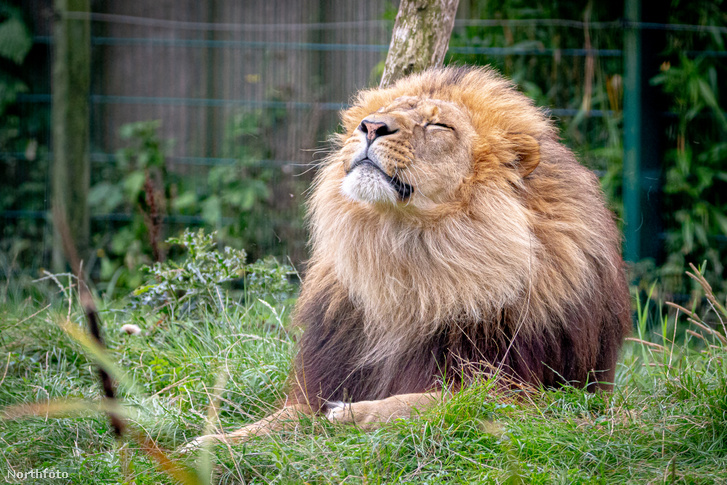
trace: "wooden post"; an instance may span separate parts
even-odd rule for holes
[[[220,156],[219,149],[219,135],[222,131],[219,126],[219,123],[222,112],[218,107],[211,105],[205,109],[206,123],[205,146],[205,157],[216,157]],[[215,99],[219,96],[217,83],[219,67],[219,59],[218,48],[209,45],[204,51],[206,75],[206,95],[207,99]],[[217,21],[217,0],[207,0],[207,17],[206,21],[211,25]],[[210,29],[205,34],[205,40],[210,41],[218,40],[217,35],[214,29]]]
[[[400,78],[412,73],[422,71],[428,68],[442,66],[454,23],[459,0],[401,0],[385,65],[380,87],[388,86]]]
[[[52,80],[52,138],[53,152],[52,175],[52,202],[64,214],[73,240],[82,258],[88,258],[90,224],[87,198],[90,182],[89,137],[89,101],[90,79],[90,20],[87,15],[76,15],[90,13],[90,0],[55,0],[56,18],[53,28],[54,54]],[[52,269],[56,272],[66,271],[66,264],[58,226],[54,223],[54,245],[52,257]],[[69,17],[69,12],[76,14]]]

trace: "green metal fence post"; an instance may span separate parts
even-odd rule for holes
[[[624,227],[625,238],[624,257],[627,261],[635,262],[640,259],[640,244],[641,232],[639,231],[641,215],[640,199],[641,159],[641,63],[641,36],[638,28],[630,26],[625,29],[624,48],[624,142],[623,181]],[[641,0],[625,0],[625,17],[628,22],[639,22],[641,15]]]
[[[625,18],[627,22],[624,37],[624,147],[623,175],[624,231],[625,238],[624,257],[628,262],[636,262],[645,258],[658,259],[662,251],[661,224],[660,220],[661,166],[660,140],[662,135],[656,91],[649,84],[649,80],[658,72],[660,51],[663,47],[663,33],[654,31],[646,32],[637,24],[644,21],[665,21],[666,11],[663,6],[651,0],[625,0]],[[650,16],[645,20],[644,15]]]
[[[89,102],[91,53],[90,48],[90,20],[86,14],[90,13],[90,0],[55,0],[56,18],[53,28],[54,52],[52,79],[52,138],[53,154],[52,177],[52,201],[64,214],[72,237],[83,259],[89,246],[89,211],[87,200],[90,182],[89,137]],[[52,259],[53,271],[62,272],[65,268],[65,260],[57,224],[54,224],[54,245]]]

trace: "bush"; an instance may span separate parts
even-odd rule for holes
[[[222,312],[229,305],[228,292],[222,288],[226,285],[242,284],[243,304],[249,304],[259,299],[267,299],[271,303],[283,303],[294,295],[295,286],[288,279],[295,274],[292,267],[279,264],[276,259],[270,258],[246,265],[246,251],[226,247],[220,251],[215,249],[214,233],[207,236],[202,229],[195,232],[187,230],[179,237],[167,239],[167,244],[180,246],[188,253],[180,264],[171,261],[159,262],[143,268],[151,277],[148,283],[133,291],[135,305],[150,307],[174,319],[187,318],[200,318],[205,314]]]

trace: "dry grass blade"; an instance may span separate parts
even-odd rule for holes
[[[698,315],[695,313],[678,304],[674,303],[675,302],[666,301],[665,303],[666,305],[675,309],[683,313],[692,318],[698,318]]]
[[[660,351],[666,351],[667,349],[663,346],[659,344],[651,342],[637,338],[632,337],[628,337],[624,340],[631,341],[644,345],[648,346]]]
[[[701,286],[705,293],[705,295],[710,304],[715,311],[725,333],[727,335],[727,330],[724,319],[727,318],[727,311],[724,306],[719,303],[714,295],[712,288],[698,268],[694,264],[690,263],[691,272],[687,271],[686,274]],[[699,317],[692,312],[685,312],[691,317],[687,319],[695,325],[719,340],[723,345],[727,345],[727,337],[704,323],[702,318]],[[670,304],[670,306],[684,310],[676,304]]]
[[[187,485],[197,485],[202,483],[193,471],[168,457],[166,453],[160,448],[154,440],[133,429],[128,429],[127,434],[139,444],[144,453],[152,459],[162,471],[182,484]]]
[[[727,311],[723,305],[719,303],[713,293],[712,288],[700,271],[696,268],[694,264],[690,263],[690,267],[693,272],[686,272],[686,274],[697,282],[704,290],[707,298],[720,315],[720,318],[727,318]]]
[[[688,321],[714,337],[727,346],[727,338],[726,338],[718,332],[699,321],[692,318],[688,318]]]
[[[43,402],[27,403],[5,407],[0,412],[0,420],[15,420],[28,417],[46,417],[65,416],[89,412],[107,411],[109,407],[100,403],[81,400],[60,399]]]
[[[707,342],[706,338],[702,335],[692,330],[688,329],[687,328],[686,333],[687,333],[702,340],[706,343]]]
[[[90,334],[100,347],[104,347],[97,310],[90,291],[86,283],[82,270],[82,264],[78,254],[66,220],[65,213],[57,203],[53,209],[54,222],[60,235],[65,254],[78,280],[79,295],[85,312]],[[103,366],[99,366],[98,372],[104,394],[107,400],[115,400],[115,390],[111,377]],[[113,412],[109,412],[108,416],[117,438],[121,438],[124,428],[124,421]]]

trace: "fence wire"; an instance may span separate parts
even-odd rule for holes
[[[198,196],[195,209],[172,209],[166,218],[169,233],[186,225],[204,224],[219,227],[237,222],[244,231],[256,218],[263,218],[261,233],[255,236],[249,249],[255,257],[271,253],[305,260],[305,230],[301,218],[305,190],[311,178],[311,165],[323,155],[318,151],[329,134],[337,129],[338,112],[348,105],[351,94],[374,83],[389,44],[394,12],[386,1],[352,2],[316,2],[308,0],[291,9],[287,2],[184,2],[178,5],[137,2],[100,2],[98,12],[68,14],[72,18],[92,20],[91,144],[92,185],[119,184],[123,174],[117,153],[130,143],[119,136],[123,126],[140,121],[159,120],[159,136],[167,145],[165,169],[180,182],[169,190],[187,191]],[[36,131],[36,143],[45,150],[2,151],[0,158],[6,164],[35,163],[32,178],[21,169],[13,172],[19,181],[36,180],[45,196],[31,203],[20,201],[0,212],[0,221],[22,235],[49,241],[48,217],[51,156],[49,116],[52,37],[47,14],[34,36],[33,61],[38,67],[32,91],[18,95],[21,116],[31,114],[47,125]],[[588,57],[621,64],[621,48],[524,46],[463,45],[455,39],[467,29],[542,28],[585,29],[612,33],[628,28],[720,35],[727,33],[722,27],[609,21],[591,22],[563,19],[488,20],[457,19],[450,55],[470,56],[486,63],[488,58],[573,59],[580,63]],[[253,205],[236,201],[246,216],[223,210],[210,214],[215,190],[224,190],[225,180],[213,180],[216,168],[236,167],[237,173],[264,183],[265,188],[249,188]],[[97,245],[105,244],[103,236],[134,220],[133,210],[106,210],[102,204],[91,209]],[[566,106],[550,106],[550,113],[558,118],[583,116],[582,109]],[[588,118],[611,118],[616,114],[612,106],[588,109]],[[49,243],[45,243],[35,266],[47,266]],[[722,51],[698,54],[724,56]]]

